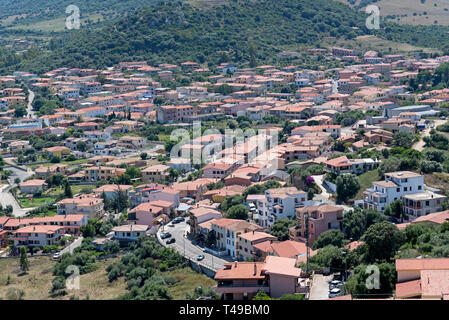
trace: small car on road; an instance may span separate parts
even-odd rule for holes
[[[206,257],[203,255],[198,255],[196,258],[197,261],[200,261],[204,259]]]
[[[163,232],[161,235],[161,239],[164,239],[172,237],[170,236],[172,235],[168,232]]]
[[[53,259],[56,260],[60,260],[62,255],[61,254],[60,252],[56,252],[55,254],[54,252]]]
[[[172,238],[168,240],[167,239],[166,244],[171,244],[175,242],[176,241],[175,238]]]

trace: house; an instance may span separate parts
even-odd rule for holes
[[[27,246],[28,247],[42,247],[46,245],[58,245],[62,237],[63,233],[63,229],[61,226],[51,225],[34,225],[20,228],[13,232],[11,239],[14,243],[15,247]]]
[[[343,208],[331,205],[324,204],[324,205],[305,207],[296,209],[297,217],[295,226],[289,229],[290,233],[290,240],[297,241],[305,241],[306,233],[307,233],[306,222],[308,220],[309,245],[312,246],[313,242],[317,240],[320,234],[331,229],[335,229],[342,230],[343,212]]]
[[[124,225],[112,228],[112,232],[114,233],[113,240],[118,240],[121,246],[128,246],[134,244],[140,236],[145,236],[150,228],[148,225],[128,224],[129,225]]]
[[[20,192],[23,193],[30,194],[34,194],[38,192],[41,192],[47,189],[48,185],[45,181],[45,180],[32,179],[23,182],[19,184]]]
[[[217,293],[222,295],[222,300],[250,300],[260,291],[264,291],[273,298],[277,298],[285,294],[294,294],[300,292],[304,292],[299,285],[299,279],[301,276],[301,269],[295,267],[296,259],[268,256],[264,262],[238,262],[226,263],[223,268],[218,270],[214,278],[218,282],[215,288]]]
[[[404,195],[401,197],[403,202],[403,212],[407,215],[409,215],[409,219],[426,215],[437,212],[442,212],[443,204],[447,202],[447,197],[443,195],[432,192],[428,190],[422,192]]]
[[[36,177],[40,179],[45,179],[52,176],[59,174],[64,175],[67,173],[68,167],[67,165],[61,164],[54,164],[56,165],[47,166],[43,166],[36,168],[34,172],[35,172]]]
[[[142,181],[146,183],[153,182],[161,182],[166,181],[169,179],[170,175],[170,166],[160,164],[158,165],[151,166],[141,171],[141,175]]]
[[[47,151],[50,155],[52,157],[56,156],[62,159],[66,156],[70,155],[70,150],[68,147],[60,146],[54,146],[56,147],[44,148],[44,151]]]
[[[132,209],[128,213],[128,221],[132,221],[134,224],[141,225],[146,225],[150,227],[161,222],[157,218],[163,214],[163,208],[154,205],[149,202],[143,203]],[[166,220],[163,222],[168,222],[168,219],[164,219]]]
[[[57,209],[58,214],[81,214],[86,215],[90,217],[101,217],[104,212],[104,208],[103,199],[99,198],[95,198],[89,195],[85,195],[74,198],[68,199],[64,199],[56,203]]]
[[[393,138],[393,133],[389,131],[379,129],[375,129],[364,133],[365,141],[371,144],[382,143],[389,144],[393,141],[394,137]]]
[[[329,160],[325,162],[326,167],[324,168],[328,171],[338,175],[341,174],[349,173],[358,175],[368,171],[374,170],[378,166],[379,161],[370,158],[364,159],[349,159],[345,156],[342,156]]]
[[[449,289],[449,258],[415,258],[413,259],[396,259],[395,264],[396,264],[397,280],[395,296],[398,299],[408,299],[412,298],[417,299],[431,299],[444,300],[448,299]]]
[[[140,185],[129,191],[128,195],[131,203],[131,207],[134,207],[142,203],[159,200],[167,201],[173,203],[175,207],[178,207],[180,201],[179,196],[180,192],[179,191],[167,186],[158,184],[150,184]]]
[[[194,235],[198,234],[198,225],[207,221],[214,219],[218,219],[222,218],[222,214],[218,211],[211,208],[205,207],[198,207],[189,210],[190,216],[190,235]]]
[[[112,200],[116,198],[118,192],[122,191],[123,192],[128,196],[133,187],[132,185],[122,185],[110,184],[108,185],[104,185],[100,187],[93,190],[93,193],[98,197],[102,197],[102,196],[104,192],[105,196],[108,200]]]

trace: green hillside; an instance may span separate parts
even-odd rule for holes
[[[416,46],[438,48],[445,52],[449,51],[448,29],[440,26],[411,26],[382,23],[381,30],[368,30],[365,26],[365,15],[352,9],[346,5],[329,0],[269,0],[247,1],[230,0],[203,7],[177,1],[160,3],[128,16],[113,24],[99,30],[87,27],[80,30],[66,33],[53,39],[47,49],[52,51],[44,53],[38,52],[13,63],[0,62],[0,71],[4,72],[13,69],[28,70],[39,73],[55,67],[90,67],[103,68],[125,60],[146,60],[153,64],[164,62],[179,62],[190,60],[202,63],[206,61],[212,64],[228,61],[253,64],[270,62],[280,51],[300,48],[306,46],[315,46],[329,38],[352,40],[359,36],[373,35],[385,40],[407,43]]]

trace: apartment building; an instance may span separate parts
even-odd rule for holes
[[[424,176],[410,171],[400,171],[396,172],[385,173],[385,180],[373,182],[371,188],[365,190],[364,195],[364,209],[374,209],[383,212],[394,200],[402,199],[406,207],[407,212],[415,216],[419,213],[421,215],[432,212],[441,211],[441,206],[446,197],[442,197],[426,189],[424,182]]]
[[[227,255],[229,255],[232,257],[239,257],[238,235],[246,233],[252,231],[263,231],[263,228],[255,224],[242,220],[234,219],[222,218],[216,220],[211,223],[211,230],[215,232],[216,238],[216,245],[221,251],[225,251]]]
[[[184,122],[190,120],[194,113],[194,107],[190,105],[180,105],[176,106],[170,105],[172,106],[159,106],[156,111],[157,117],[157,122],[161,123]]]
[[[198,207],[189,210],[190,216],[190,235],[194,235],[198,234],[198,225],[207,221],[209,221],[213,219],[220,219],[222,218],[222,214],[218,211],[214,209],[207,207]]]
[[[307,224],[306,220],[308,220],[309,246],[313,246],[313,242],[317,240],[320,234],[331,229],[337,229],[342,230],[343,213],[343,209],[340,207],[324,204],[324,205],[305,207],[296,209],[296,226],[289,229],[290,240],[304,242],[306,239]]]
[[[62,234],[63,229],[61,226],[47,225],[49,226],[37,225],[27,226],[19,229],[13,232],[11,239],[14,243],[15,247],[27,246],[28,247],[42,247],[45,245],[58,245],[62,237],[63,233]]]
[[[35,179],[31,179],[23,182],[19,184],[20,191],[21,193],[30,194],[34,194],[38,192],[41,192],[47,189],[48,185],[44,180]]]
[[[112,239],[118,240],[121,246],[128,246],[134,244],[140,236],[144,235],[145,236],[150,227],[147,225],[130,224],[128,225],[124,225],[112,228],[114,235]]]
[[[103,199],[99,198],[95,198],[89,195],[85,195],[70,199],[64,199],[56,203],[57,209],[58,214],[81,214],[86,215],[89,217],[101,217],[104,213],[104,208]]]
[[[167,186],[158,184],[147,184],[138,186],[133,189],[129,191],[129,197],[132,208],[142,203],[144,203],[157,200],[168,201],[173,203],[176,208],[180,204],[179,198],[180,193],[179,191]]]
[[[307,200],[307,193],[294,187],[286,187],[284,188],[279,188],[269,189],[265,191],[265,196],[266,202],[261,203],[263,210],[262,212],[259,210],[258,218],[258,224],[264,227],[269,227],[278,219],[294,217],[296,213],[295,209],[300,206],[303,206]],[[259,200],[256,204],[259,205]],[[260,209],[258,206],[257,209]]]
[[[256,260],[256,251],[254,245],[258,244],[262,242],[271,241],[277,241],[277,237],[267,233],[263,232],[250,231],[246,233],[238,235],[238,244],[239,254],[238,259],[242,261],[248,261],[252,259]]]

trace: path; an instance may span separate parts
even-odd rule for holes
[[[413,146],[413,149],[415,149],[419,151],[423,151],[425,144],[425,143],[423,140],[424,137],[429,136],[430,136],[430,132],[432,128],[429,127],[423,131],[421,135],[421,139]],[[447,120],[435,120],[434,123],[434,128],[447,122]]]

